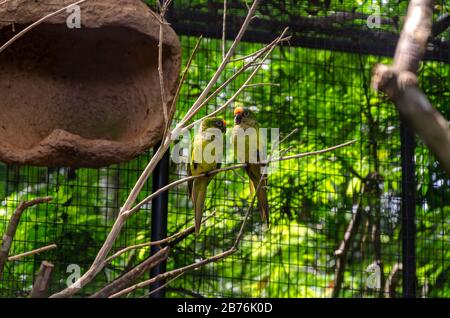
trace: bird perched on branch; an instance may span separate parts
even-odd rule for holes
[[[250,109],[240,106],[235,108],[234,113],[234,126],[232,134],[232,144],[234,144],[235,154],[240,162],[248,164],[245,169],[250,179],[250,189],[252,194],[254,194],[260,182],[261,182],[259,189],[256,194],[261,218],[266,224],[269,224],[269,209],[267,197],[267,178],[263,175],[262,171],[265,167],[262,165],[257,163],[265,159],[265,155],[262,143],[259,129],[260,129],[256,116]]]
[[[201,123],[199,132],[195,135],[191,149],[191,157],[187,169],[188,175],[195,176],[206,174],[188,182],[189,194],[193,203],[195,212],[195,232],[199,234],[205,199],[208,186],[215,174],[207,174],[210,172],[220,168],[223,155],[223,135],[226,130],[226,122],[220,118],[206,118]]]

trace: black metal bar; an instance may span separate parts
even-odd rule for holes
[[[289,26],[289,34],[293,36],[289,42],[290,46],[318,49],[323,49],[351,53],[393,57],[399,36],[391,32],[369,31],[339,27],[319,27],[315,25],[301,24],[290,21],[283,22],[275,21],[270,22],[257,20],[252,23],[249,31],[243,36],[243,41],[262,43],[267,43],[283,31],[285,27]],[[177,34],[181,35],[198,36],[202,35],[208,38],[215,38],[219,39],[223,36],[221,24],[215,23],[217,17],[202,13],[181,11],[173,7],[167,16]],[[450,48],[449,43],[438,40],[432,40],[432,49],[425,52],[424,60],[430,60],[450,62]],[[228,40],[234,40],[240,28],[243,18],[236,18],[227,24],[228,26],[226,36]]]
[[[415,251],[416,229],[415,219],[416,215],[415,188],[415,162],[414,158],[415,148],[415,139],[414,134],[405,123],[401,123],[401,150],[402,172],[402,252],[403,274],[403,296],[406,298],[412,298],[416,297],[416,258]]]
[[[168,193],[164,192],[152,200],[152,209],[151,232],[151,240],[154,241],[161,240],[167,236],[168,199]],[[153,173],[153,192],[154,192],[168,184],[169,176],[169,167],[170,153],[168,150],[156,167]],[[166,271],[166,262],[163,262],[153,268],[150,273],[151,277],[154,277]],[[152,298],[165,298],[165,290],[163,288],[151,294]],[[150,291],[154,290],[160,287],[164,284],[163,280],[152,285]],[[155,246],[151,248],[151,254],[154,255],[160,248]],[[155,151],[159,148],[160,144],[157,144],[154,149]]]

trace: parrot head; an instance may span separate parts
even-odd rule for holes
[[[235,108],[234,113],[234,121],[235,125],[240,125],[250,127],[255,127],[257,123],[257,120],[255,115],[252,111],[247,108],[239,106]]]
[[[210,128],[215,128],[220,129],[224,134],[226,131],[226,121],[221,118],[215,117],[213,118],[207,118],[202,121],[201,126],[201,130],[204,131]]]

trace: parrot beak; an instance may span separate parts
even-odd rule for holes
[[[234,119],[234,123],[237,125],[239,125],[241,123],[242,119],[242,115],[243,114],[239,113],[235,115]]]
[[[223,120],[223,124],[221,128],[221,131],[224,133],[226,133],[226,122],[227,121]]]
[[[238,125],[242,122],[242,114],[244,111],[243,107],[236,107],[234,111],[234,116],[235,114],[234,121],[237,126]]]

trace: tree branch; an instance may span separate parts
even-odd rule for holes
[[[35,280],[33,286],[30,296],[32,298],[47,298],[48,294],[48,288],[50,287],[51,277],[54,268],[53,264],[46,261],[42,261],[39,272],[37,275]]]
[[[18,206],[14,212],[10,220],[5,233],[2,239],[2,243],[0,251],[0,279],[3,274],[4,266],[8,258],[9,251],[13,240],[21,217],[24,211],[28,208],[35,205],[51,201],[53,199],[50,197],[45,197],[41,198],[37,198],[29,201],[24,201],[20,202]]]
[[[170,247],[164,247],[157,252],[153,255],[149,257],[138,265],[103,288],[99,291],[89,297],[90,298],[106,298],[115,293],[123,289],[128,287],[134,283],[134,281],[150,270],[150,269],[167,259],[169,252]]]
[[[200,109],[202,103],[216,83],[223,71],[224,71],[254,16],[259,0],[255,0],[248,12],[239,32],[234,41],[220,65],[204,89],[201,94],[190,108],[181,121],[171,132],[164,133],[164,138],[161,144],[149,162],[133,187],[120,211],[116,220],[104,243],[90,267],[75,283],[63,290],[51,296],[52,298],[61,297],[69,297],[75,294],[95,277],[104,268],[106,259],[130,214],[129,211],[134,203],[145,184],[158,163],[167,151],[173,141],[172,136],[177,136],[180,131],[184,126]],[[161,10],[165,10],[171,1],[169,0],[164,3]],[[166,127],[172,123],[167,122]]]
[[[372,84],[375,89],[386,93],[396,106],[402,119],[418,134],[436,157],[445,172],[450,176],[450,131],[448,122],[431,104],[423,92],[418,86],[417,71],[426,49],[427,42],[431,34],[433,0],[410,0],[407,17],[398,43],[392,66],[378,65],[374,68]]]
[[[110,263],[114,259],[127,252],[131,250],[151,246],[158,246],[166,244],[170,246],[173,242],[185,237],[195,232],[195,226],[190,226],[192,227],[187,228],[161,240],[157,241],[143,243],[129,246],[120,250],[105,260],[105,263]],[[215,215],[215,211],[207,216],[202,222],[203,225],[210,218]]]
[[[393,268],[387,280],[386,280],[384,292],[390,298],[395,298],[396,296],[396,289],[399,283],[401,277],[402,269],[402,264],[400,263],[396,263],[393,267]]]
[[[8,257],[8,261],[13,261],[29,256],[42,253],[43,252],[57,248],[57,246],[56,244],[53,244],[46,246],[36,249],[26,252],[12,256]]]
[[[359,230],[361,223],[363,219],[364,209],[361,201],[365,193],[365,185],[363,184],[356,208],[356,211],[353,216],[345,232],[344,237],[339,247],[335,252],[336,259],[335,274],[334,281],[334,285],[332,293],[332,297],[335,298],[339,297],[340,292],[344,278],[346,263],[347,254],[355,237]]]
[[[58,10],[47,15],[35,22],[30,25],[18,33],[4,44],[0,48],[0,53],[1,53],[12,44],[17,40],[36,27],[45,21],[54,16],[66,11],[69,8],[75,5],[79,5],[89,0],[80,0],[80,1],[73,3]],[[2,3],[2,4],[6,2],[6,1]]]

